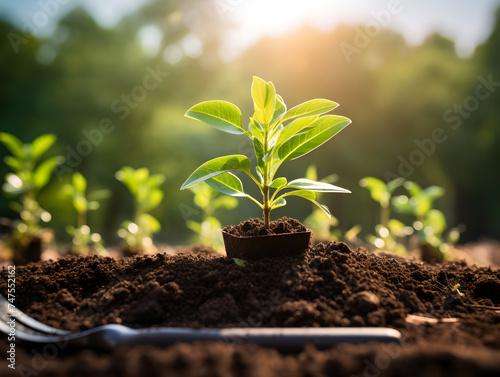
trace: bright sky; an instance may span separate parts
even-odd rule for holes
[[[457,51],[461,56],[468,56],[480,42],[485,40],[490,33],[494,18],[495,11],[500,5],[500,0],[355,0],[206,0],[214,5],[214,17],[218,17],[221,22],[235,25],[227,37],[226,50],[235,54],[253,44],[261,37],[267,35],[281,35],[305,23],[309,23],[324,30],[334,29],[339,23],[357,24],[363,28],[374,23],[400,32],[410,44],[418,44],[431,32],[436,31],[456,41]],[[8,1],[0,2],[0,17],[5,16],[15,23],[20,25],[41,11],[48,14],[47,23],[40,31],[40,35],[49,35],[58,19],[78,4],[82,5],[91,12],[102,25],[109,26],[116,24],[122,16],[135,10],[147,0],[23,0],[22,2]],[[57,5],[53,8],[47,7],[48,3]]]

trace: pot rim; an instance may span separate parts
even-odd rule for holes
[[[293,235],[302,235],[309,234],[309,236],[312,232],[312,230],[310,231],[296,232],[285,233],[275,234],[263,235],[249,236],[245,236],[235,235],[230,233],[223,230],[221,230],[221,233],[225,234],[232,237],[240,239],[259,239],[264,238],[281,237]]]

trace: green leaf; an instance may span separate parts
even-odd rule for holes
[[[213,200],[214,209],[220,209],[218,208],[227,209],[233,209],[237,207],[238,205],[238,200],[235,198],[231,196],[220,196]],[[231,174],[229,173],[223,173],[224,176],[224,174]],[[222,176],[222,175],[220,175],[216,177],[218,177]]]
[[[314,128],[304,133],[292,137],[283,143],[278,151],[279,160],[286,161],[296,159],[312,151],[327,141],[351,123],[350,119],[340,116],[328,115],[318,119]]]
[[[57,138],[54,134],[44,134],[46,135],[42,135],[35,139],[32,143],[32,149],[31,154],[33,158],[35,161],[39,159],[55,142]]]
[[[262,173],[263,171],[264,173],[264,147],[261,142],[258,138],[254,137],[253,140],[253,144],[256,157],[258,166]]]
[[[298,191],[293,191],[285,193],[275,200],[276,203],[279,199],[289,196],[298,196],[310,201],[317,206],[327,215],[329,219],[332,217],[330,212],[328,208],[326,206],[319,203],[314,199],[316,199],[316,195],[313,191],[305,190],[296,190]]]
[[[206,162],[196,169],[181,186],[181,190],[185,189],[196,184],[214,177],[222,173],[233,170],[239,170],[244,172],[251,176],[249,159],[243,155],[230,155],[213,159]]]
[[[271,209],[275,209],[286,205],[286,200],[282,197],[280,197],[274,201],[271,207]]]
[[[147,185],[148,189],[155,189],[159,187],[165,182],[166,178],[164,174],[154,174],[149,177],[146,182],[146,187]]]
[[[100,207],[100,206],[99,202],[95,201],[89,201],[88,204],[88,209],[89,211],[93,211],[99,209]]]
[[[269,125],[273,116],[275,111],[276,99],[276,91],[271,81],[267,83],[259,77],[254,76],[253,79],[251,92],[254,105],[255,112],[257,116],[256,118],[261,124],[265,125]]]
[[[280,177],[273,180],[270,185],[271,188],[278,188],[286,185],[287,183],[287,179],[284,177]]]
[[[433,234],[440,237],[446,228],[446,220],[444,214],[438,210],[434,209],[429,211],[424,221],[423,220],[424,232],[426,227],[431,227],[433,230]]]
[[[278,124],[280,124],[279,123],[286,112],[287,110],[286,105],[283,100],[281,96],[277,95],[276,96],[275,108],[274,112],[273,117],[270,123],[271,125]]]
[[[152,233],[156,233],[161,230],[161,226],[157,219],[152,216],[149,214],[143,214],[139,217],[138,221],[139,225],[143,228],[146,229]]]
[[[4,159],[5,164],[9,166],[14,172],[19,173],[22,169],[22,160],[19,159],[12,156],[6,156]]]
[[[282,120],[283,122],[299,117],[311,116],[316,115],[320,115],[328,112],[332,110],[338,106],[338,103],[329,100],[323,99],[314,99],[298,105],[290,109],[285,115]]]
[[[316,124],[314,123],[318,118],[318,116],[313,116],[307,117],[297,119],[290,123],[281,130],[277,138],[276,143],[277,147],[281,146],[285,141],[302,131],[304,131],[311,127],[312,127]]]
[[[86,211],[88,202],[87,201],[83,196],[76,196],[73,200],[73,205],[78,213],[81,213]]]
[[[88,194],[88,199],[94,201],[96,201],[109,198],[111,193],[110,190],[104,189],[100,190],[95,190]]]
[[[2,142],[5,146],[12,154],[14,156],[21,159],[25,159],[26,158],[26,154],[24,150],[23,149],[23,143],[15,136],[11,134],[3,132],[0,132],[0,142]]]
[[[164,196],[163,192],[161,190],[157,189],[147,193],[147,195],[142,204],[143,208],[143,211],[148,212],[153,209],[157,207],[161,202]]]
[[[39,189],[45,186],[48,182],[53,172],[58,165],[59,157],[53,157],[48,159],[47,159],[41,163],[36,169],[33,174],[33,183],[35,188]]]
[[[230,172],[226,172],[216,176],[205,181],[209,186],[218,191],[224,194],[231,196],[240,197],[244,197],[249,196],[243,191],[243,186],[241,180],[237,176]]]
[[[396,236],[400,237],[405,235],[403,231],[406,227],[405,224],[400,221],[396,219],[390,219],[388,222],[388,226],[390,233]]]
[[[360,186],[368,189],[373,200],[374,200],[379,203],[381,203],[384,194],[387,190],[386,186],[383,181],[374,177],[366,177],[360,180]]]
[[[287,187],[297,188],[300,189],[317,192],[328,192],[347,193],[351,193],[349,190],[323,182],[319,182],[303,178],[297,179],[288,183]]]
[[[185,116],[188,117],[199,120],[213,127],[225,132],[232,134],[242,134],[245,132],[242,126],[242,117],[241,112],[238,107],[231,103],[225,101],[216,100],[212,101],[206,101],[193,106],[186,112]]]
[[[246,261],[242,259],[234,258],[233,257],[233,262],[234,260],[235,264],[241,267],[244,267],[246,263]]]
[[[386,187],[388,192],[391,194],[396,190],[394,189],[396,189],[404,184],[405,180],[404,178],[400,177],[401,178],[397,178],[387,183]]]
[[[75,172],[72,177],[72,183],[76,190],[83,194],[85,194],[85,193],[87,186],[87,182],[83,175],[79,172]]]

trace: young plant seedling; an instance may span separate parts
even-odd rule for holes
[[[236,198],[228,196],[220,196],[218,192],[207,185],[195,185],[188,189],[193,192],[194,196],[193,200],[196,206],[200,208],[201,212],[201,223],[190,219],[186,220],[186,224],[197,236],[197,241],[204,245],[208,246],[217,251],[222,249],[223,244],[220,230],[222,226],[220,222],[213,214],[219,209],[233,209],[238,206],[238,202]]]
[[[458,228],[451,228],[448,232],[446,238],[444,235],[447,225],[444,213],[434,208],[434,201],[445,194],[444,188],[437,186],[430,186],[424,189],[414,182],[406,181],[404,185],[411,197],[401,195],[393,198],[392,203],[396,211],[403,214],[413,215],[415,219],[413,227],[419,240],[419,244],[423,252],[423,258],[429,261],[433,259],[437,261],[443,261],[450,246],[458,242],[460,236],[460,232]],[[428,255],[427,258],[424,254]]]
[[[108,255],[102,243],[102,236],[98,233],[92,233],[90,228],[87,223],[87,212],[97,210],[100,206],[99,200],[109,197],[109,190],[97,190],[92,192],[87,195],[87,181],[82,174],[75,172],[72,176],[72,182],[63,187],[63,191],[71,200],[73,206],[77,213],[77,227],[69,225],[66,228],[67,233],[72,236],[73,251],[79,254],[89,254],[92,250],[101,255]]]
[[[203,181],[216,190],[231,196],[248,198],[254,202],[262,209],[265,227],[269,228],[271,211],[286,204],[286,198],[292,196],[300,197],[311,201],[331,218],[328,208],[316,201],[316,192],[328,192],[349,193],[350,191],[327,183],[301,178],[290,182],[284,177],[276,177],[279,167],[285,162],[294,160],[305,155],[323,144],[351,123],[350,119],[336,115],[324,115],[338,106],[335,102],[324,99],[313,99],[288,110],[281,96],[277,95],[273,83],[254,76],[251,91],[255,111],[246,130],[242,125],[242,115],[240,109],[232,103],[216,100],[199,103],[188,110],[185,116],[199,120],[228,134],[243,135],[251,140],[257,163],[255,174],[252,173],[250,159],[244,155],[232,155],[215,158],[203,164],[195,170],[181,186],[181,191]],[[242,181],[230,171],[242,171],[251,178],[261,191],[262,202],[244,192]]]
[[[405,237],[413,233],[413,228],[406,226],[401,221],[391,218],[391,199],[395,190],[404,184],[404,178],[398,178],[386,183],[374,177],[366,177],[360,180],[360,186],[368,189],[373,200],[380,204],[380,223],[375,226],[376,235],[368,234],[367,241],[379,249],[383,249],[398,254],[406,254],[406,247],[397,240],[400,238]]]
[[[165,175],[161,174],[150,175],[148,168],[141,168],[136,170],[130,167],[124,167],[116,173],[115,177],[126,186],[134,197],[134,221],[125,221],[122,225],[123,228],[118,231],[118,235],[125,241],[131,253],[143,252],[153,252],[157,251],[152,240],[152,235],[160,231],[161,227],[159,221],[149,213],[160,204],[163,198],[164,194],[159,188],[165,180]]]
[[[40,222],[50,222],[51,214],[40,206],[38,200],[38,194],[48,183],[57,165],[64,161],[63,156],[55,156],[42,160],[42,156],[52,147],[56,140],[56,136],[52,134],[45,134],[38,137],[31,143],[24,144],[14,135],[8,133],[0,132],[0,141],[11,152],[11,156],[6,156],[4,160],[14,173],[6,173],[5,182],[2,187],[4,192],[9,196],[19,199],[10,203],[11,208],[20,214],[20,220],[14,222],[13,249],[21,253],[34,241],[44,239],[52,237],[39,226]]]

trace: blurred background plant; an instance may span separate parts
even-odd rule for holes
[[[163,191],[159,188],[165,181],[165,174],[157,174],[151,175],[147,168],[134,169],[130,167],[126,166],[115,173],[117,180],[121,182],[128,188],[134,199],[133,208],[133,220],[122,222],[122,228],[118,230],[118,235],[125,243],[125,255],[131,255],[141,253],[154,253],[158,251],[152,240],[152,235],[160,231],[161,227],[159,222],[150,212],[156,208],[161,202],[164,196]]]
[[[304,224],[313,230],[313,243],[323,242],[338,241],[344,240],[352,243],[356,243],[356,239],[358,234],[361,229],[361,225],[356,225],[344,233],[338,228],[339,220],[332,214],[331,219],[328,218],[323,211],[316,206],[313,206],[311,214],[304,219]],[[318,176],[316,165],[312,164],[307,168],[305,178],[315,181],[318,181]],[[319,181],[331,184],[338,181],[339,178],[337,174],[330,174]],[[322,194],[318,192],[316,195],[316,201],[321,202],[322,198]]]
[[[399,254],[404,255],[407,251],[406,245],[402,241],[403,238],[412,234],[414,230],[400,221],[391,217],[392,208],[391,201],[394,191],[404,183],[404,178],[398,178],[386,183],[374,177],[365,177],[359,181],[360,186],[368,189],[370,193],[371,198],[380,205],[379,213],[380,213],[379,223],[375,227],[375,235],[371,234],[366,234],[366,240],[377,248]]]
[[[186,220],[186,226],[197,235],[191,239],[191,243],[199,243],[205,246],[211,247],[214,251],[223,252],[223,241],[221,232],[222,224],[215,215],[217,211],[221,209],[232,210],[238,206],[238,200],[234,197],[219,194],[218,192],[206,184],[201,184],[190,187],[189,190],[194,193],[193,202],[200,209],[201,215],[201,221],[197,221],[190,219]]]
[[[56,136],[52,134],[45,134],[38,137],[31,143],[23,144],[16,136],[1,131],[0,140],[12,155],[4,157],[4,163],[14,171],[5,175],[5,182],[2,187],[4,193],[9,197],[18,199],[9,203],[11,209],[19,214],[19,218],[12,223],[12,233],[10,243],[13,254],[13,260],[19,264],[29,261],[39,261],[43,248],[43,243],[52,240],[52,233],[47,229],[41,226],[39,222],[48,223],[52,217],[50,213],[41,207],[38,201],[39,192],[47,185],[57,165],[64,161],[63,156],[55,156],[42,159],[43,155],[52,147],[56,140]]]
[[[322,6],[296,1],[253,1],[233,3],[222,15],[210,0],[154,0],[117,3],[76,0],[61,5],[42,28],[30,22],[43,11],[37,0],[0,3],[0,52],[0,130],[29,141],[43,133],[57,134],[58,142],[50,152],[66,156],[66,163],[57,170],[63,183],[69,183],[75,169],[114,193],[99,211],[90,215],[90,224],[110,245],[120,241],[115,232],[131,211],[131,199],[113,174],[123,166],[146,166],[152,171],[165,173],[166,181],[162,188],[167,198],[154,209],[154,217],[162,223],[163,231],[155,235],[155,243],[183,244],[192,236],[177,205],[192,202],[192,193],[178,190],[187,173],[215,155],[235,153],[250,154],[251,145],[239,144],[232,136],[199,126],[182,115],[194,103],[215,98],[246,105],[243,114],[253,113],[248,84],[254,74],[274,82],[289,107],[312,98],[333,98],[341,104],[339,112],[354,121],[342,134],[342,143],[323,146],[291,167],[283,166],[283,175],[292,177],[315,162],[320,178],[332,171],[340,175],[344,187],[356,187],[360,177],[374,176],[388,182],[399,176],[426,186],[438,185],[447,192],[436,204],[449,224],[467,224],[459,242],[478,241],[487,238],[500,239],[500,200],[497,190],[500,173],[500,89],[500,13],[496,13],[500,0],[428,2],[401,2],[402,11],[396,14],[371,37],[375,14],[387,14],[387,2],[349,2],[321,1]],[[359,223],[362,227],[360,239],[373,232],[373,212],[381,209],[361,188],[348,196],[321,198],[341,222],[336,227],[344,232]],[[64,228],[74,222],[74,211],[56,196],[58,181],[53,179],[38,193],[37,202],[52,214],[51,224],[62,244],[71,241]],[[260,215],[258,209],[242,202],[236,211],[221,211],[217,218],[224,225]],[[311,212],[310,207],[291,202],[287,209],[276,209],[275,219],[285,214],[303,221]],[[0,217],[18,219],[20,215],[9,207],[10,198],[0,197]],[[102,119],[113,122],[106,132],[99,133]],[[10,168],[1,164],[0,176],[5,176]],[[10,153],[1,147],[0,158]]]
[[[108,254],[103,245],[103,241],[100,233],[92,232],[87,222],[87,216],[88,212],[97,210],[100,206],[99,200],[108,198],[110,194],[109,190],[97,190],[90,192],[87,196],[87,181],[81,173],[75,172],[72,176],[71,184],[66,184],[63,188],[64,194],[68,196],[77,214],[77,226],[68,225],[66,228],[67,233],[72,237],[72,247],[71,252],[78,255],[87,255],[94,252],[101,255],[106,255]]]
[[[442,262],[446,258],[450,259],[451,257],[448,252],[452,246],[458,242],[460,237],[460,230],[458,226],[450,229],[445,233],[447,226],[446,219],[443,212],[434,208],[434,201],[444,196],[445,192],[444,187],[434,186],[430,186],[424,189],[414,182],[406,181],[403,185],[410,195],[400,195],[392,198],[393,208],[398,212],[404,214],[413,216],[413,226],[420,250],[422,260]]]

